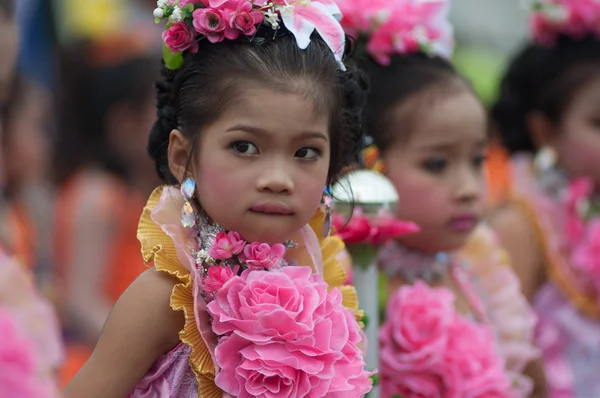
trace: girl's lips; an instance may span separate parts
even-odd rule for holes
[[[277,215],[293,215],[294,211],[290,207],[285,204],[281,202],[262,202],[252,206],[249,210],[253,212]]]
[[[448,224],[453,231],[461,233],[470,232],[475,228],[479,221],[478,217],[474,215],[462,215],[460,216],[454,217],[450,220]]]

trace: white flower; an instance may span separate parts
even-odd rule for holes
[[[156,8],[153,12],[153,16],[156,18],[163,18],[164,14],[164,12],[162,8]]]
[[[296,8],[292,5],[278,5],[277,7],[282,17],[292,17],[294,14],[294,8]]]
[[[205,250],[201,250],[196,253],[196,262],[197,264],[201,264],[208,258],[208,254]]]
[[[168,5],[168,0],[158,0],[157,3],[157,7],[163,9]]]
[[[412,33],[414,39],[420,44],[427,44],[429,41],[427,29],[422,25],[418,25],[413,28]]]
[[[176,23],[181,22],[183,18],[181,9],[179,6],[175,6],[169,20],[171,21],[169,22]]]
[[[548,5],[543,7],[542,12],[546,17],[550,21],[556,23],[561,23],[567,21],[569,16],[569,12],[565,6],[557,4],[552,5]]]
[[[273,29],[275,29],[279,27],[279,17],[271,8],[264,13],[264,17],[267,23],[269,23]]]

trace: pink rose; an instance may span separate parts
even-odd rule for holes
[[[392,378],[398,377],[398,372],[414,372],[426,369],[434,369],[440,365],[447,341],[447,330],[454,317],[454,295],[446,288],[431,288],[419,280],[414,286],[404,286],[395,293],[388,304],[386,320],[379,331],[381,370],[382,376],[388,375]]]
[[[243,250],[246,243],[237,232],[230,232],[228,233],[222,232],[218,233],[213,244],[209,250],[209,256],[215,259],[228,259],[235,255],[240,254]]]
[[[279,266],[286,250],[284,244],[275,244],[271,246],[265,243],[254,242],[245,246],[243,252],[240,256],[241,261],[245,262],[250,267],[260,269],[268,269],[275,268]]]
[[[162,33],[162,38],[167,47],[174,53],[181,52],[187,50],[194,53],[198,51],[198,43],[196,40],[194,33],[185,22],[179,22],[174,24]]]
[[[405,398],[447,398],[443,393],[444,389],[441,376],[426,372],[407,372],[401,373],[393,377],[390,375],[382,376],[381,381],[381,393],[383,398],[393,398],[399,396]]]
[[[207,279],[203,282],[204,289],[209,292],[218,292],[226,282],[232,278],[237,274],[239,268],[237,265],[233,270],[227,266],[210,266],[207,271],[208,275]]]
[[[221,336],[215,350],[215,359],[220,369],[215,378],[216,384],[227,393],[240,398],[305,396],[320,397],[361,397],[370,390],[371,385],[358,344],[361,340],[360,329],[352,314],[342,306],[340,290],[334,289],[330,292],[320,276],[312,275],[309,267],[285,267],[276,271],[260,271],[248,269],[239,276],[233,277],[217,294],[207,308],[213,320],[213,331]]]
[[[448,329],[448,342],[444,358],[446,370],[444,376],[447,391],[460,397],[471,398],[496,397],[508,398],[512,396],[510,381],[505,372],[503,359],[498,352],[493,334],[486,326],[478,325],[457,316]]]
[[[212,43],[216,43],[222,41],[225,36],[225,30],[227,27],[226,21],[222,18],[222,11],[206,8],[201,8],[194,11],[192,15],[193,17],[193,26],[197,32],[207,37],[208,40]]]
[[[252,36],[256,31],[256,25],[262,22],[264,18],[264,16],[262,12],[256,10],[252,11],[253,5],[249,0],[240,0],[237,6],[236,12],[232,14],[229,20],[230,27],[240,31],[246,36]]]
[[[448,328],[454,316],[453,295],[448,289],[433,289],[419,281],[413,286],[402,287],[392,297],[388,304],[386,321],[379,331],[380,349],[380,367],[382,396],[386,398],[391,398],[397,395],[408,398],[446,398],[443,375],[443,354],[447,341]]]

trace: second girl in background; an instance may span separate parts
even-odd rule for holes
[[[421,228],[420,232],[397,241],[381,250],[380,265],[389,278],[390,298],[385,321],[380,331],[380,371],[383,397],[406,396],[448,397],[453,396],[530,396],[535,384],[537,394],[543,394],[545,382],[539,366],[531,366],[528,372],[533,378],[524,375],[527,364],[536,363],[537,352],[532,343],[535,318],[520,290],[518,280],[512,272],[506,255],[491,230],[481,223],[485,202],[485,175],[483,167],[487,142],[487,123],[485,110],[468,83],[458,75],[449,61],[453,46],[452,28],[447,20],[449,5],[447,1],[401,0],[369,3],[353,0],[338,0],[344,16],[342,25],[367,50],[364,68],[370,75],[372,87],[365,112],[366,128],[375,145],[367,149],[365,164],[387,174],[402,199],[397,217],[417,223]]]

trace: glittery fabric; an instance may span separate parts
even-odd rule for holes
[[[160,358],[152,367],[128,398],[194,398],[198,397],[198,386],[195,375],[189,365],[190,347],[181,343],[176,349]]]

